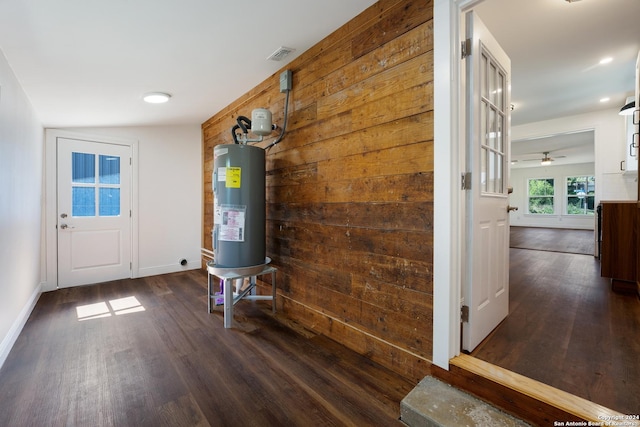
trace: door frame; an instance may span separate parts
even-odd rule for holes
[[[463,253],[464,232],[463,225],[465,209],[464,196],[460,190],[460,178],[464,165],[464,142],[461,138],[463,121],[460,98],[461,74],[464,70],[460,56],[461,30],[464,12],[485,0],[434,0],[434,178],[438,183],[434,190],[434,241],[438,242],[439,250],[434,252],[433,284],[434,289],[433,336],[433,364],[448,370],[450,359],[460,354],[460,339],[459,335]],[[587,126],[581,116],[548,121],[544,130],[521,125],[511,139],[539,136],[541,132],[547,134],[570,132],[578,130],[594,130],[595,174],[597,180],[605,171],[605,165],[599,159],[607,146],[604,142],[612,130],[610,124],[597,118]],[[596,204],[602,199],[602,187],[596,186]]]
[[[434,188],[434,242],[438,242],[438,250],[434,251],[433,270],[434,303],[433,316],[433,350],[432,363],[449,371],[449,360],[460,354],[461,343],[460,324],[460,314],[463,280],[465,245],[465,192],[461,190],[461,176],[465,162],[464,121],[462,78],[464,63],[461,58],[461,32],[464,22],[463,13],[484,0],[435,0],[433,8],[434,36],[434,182],[439,183]]]
[[[131,259],[132,265],[131,274],[133,279],[139,276],[138,209],[138,140],[114,138],[59,129],[46,129],[44,145],[45,158],[44,183],[44,214],[42,219],[43,233],[43,265],[41,265],[42,277],[42,292],[51,291],[58,289],[58,268],[57,222],[57,138],[65,138],[130,146],[132,159],[131,178]]]

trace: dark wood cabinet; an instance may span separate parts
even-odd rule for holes
[[[627,292],[636,290],[636,286],[638,267],[638,234],[637,230],[638,216],[638,201],[602,201],[601,206],[601,219],[602,223],[601,234],[601,276],[611,278],[613,289],[617,291]]]
[[[640,298],[640,262],[637,262],[636,277],[636,293]],[[636,224],[640,224],[640,200],[637,204],[636,212]],[[636,238],[636,248],[640,248],[640,232],[636,232],[637,237]],[[640,182],[639,185],[640,187]]]

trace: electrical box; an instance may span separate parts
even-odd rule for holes
[[[280,92],[283,93],[291,90],[292,88],[292,73],[290,70],[286,70],[280,74]]]

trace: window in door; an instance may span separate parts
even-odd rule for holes
[[[488,52],[483,49],[481,53],[480,82],[480,134],[485,137],[481,140],[481,186],[483,194],[501,195],[505,192],[504,167],[506,157],[505,152],[505,137],[504,132],[506,117],[505,113],[506,83],[506,73]]]
[[[72,152],[72,217],[120,216],[120,157],[109,155],[98,155],[87,153]]]
[[[554,178],[537,178],[528,180],[528,214],[545,215],[549,215],[554,214],[555,211],[554,200],[555,193],[554,188]]]
[[[566,202],[566,215],[594,215],[595,189],[595,176],[574,176],[566,178],[566,193],[567,197]]]

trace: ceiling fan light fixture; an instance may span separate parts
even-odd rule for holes
[[[621,109],[619,113],[619,115],[623,115],[624,116],[628,115],[632,115],[634,110],[635,110],[635,100],[634,100],[625,104]]]
[[[143,96],[143,100],[148,103],[157,104],[164,103],[168,102],[171,97],[171,95],[166,93],[160,92],[152,92],[144,95]]]
[[[544,157],[541,160],[541,166],[546,166],[550,165],[553,160],[553,159],[548,156],[549,152],[545,152],[543,153]]]

